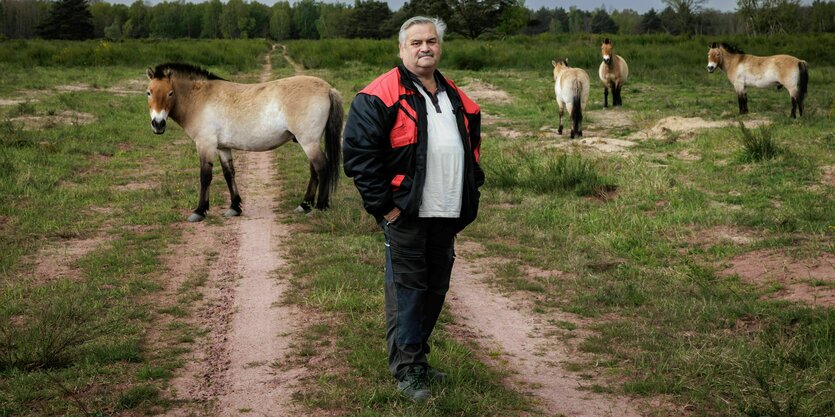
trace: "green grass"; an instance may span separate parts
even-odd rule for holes
[[[734,91],[724,76],[704,72],[705,40],[637,37],[618,41],[632,71],[624,93],[624,109],[612,110],[629,112],[634,126],[612,130],[611,137],[624,138],[670,115],[734,121],[730,126],[687,134],[670,133],[658,140],[647,140],[630,149],[631,156],[580,156],[556,152],[549,144],[566,140],[541,137],[540,129],[557,126],[549,68],[550,56],[569,55],[575,64],[594,74],[597,60],[597,42],[570,38],[553,49],[535,43],[512,48],[455,40],[447,43],[442,70],[458,82],[477,77],[513,95],[512,104],[480,103],[485,112],[499,118],[495,126],[484,126],[482,164],[487,173],[479,219],[463,233],[465,238],[483,243],[487,256],[512,260],[496,272],[496,282],[506,292],[533,292],[543,301],[532,310],[539,315],[562,310],[591,318],[595,335],[581,343],[581,349],[592,355],[592,361],[571,366],[578,373],[602,365],[618,378],[595,390],[649,397],[665,394],[678,404],[693,404],[697,415],[783,415],[826,416],[834,413],[833,309],[762,298],[772,290],[719,274],[733,257],[763,248],[801,259],[813,259],[833,251],[833,188],[822,183],[822,168],[835,163],[832,111],[833,91],[824,87],[835,80],[835,59],[806,50],[800,39],[760,38],[730,40],[760,55],[791,50],[816,62],[806,108],[811,110],[797,120],[789,119],[790,101],[784,91],[749,90],[751,114],[738,117]],[[331,212],[312,221],[317,245],[330,235],[352,254],[314,262],[312,252],[304,252],[297,276],[319,277],[339,265],[333,281],[313,280],[300,285],[311,294],[303,301],[336,313],[348,311],[350,328],[381,330],[382,322],[356,322],[364,311],[374,312],[371,289],[355,288],[359,280],[381,275],[382,255],[368,235],[380,234],[364,213],[356,196],[338,197]],[[386,67],[383,55],[374,55],[365,67],[356,63],[330,70],[324,60],[313,73],[332,80],[347,98]],[[332,409],[350,382],[321,380],[322,392],[308,403]],[[719,226],[758,236],[749,245],[699,239]],[[573,187],[584,179],[618,189],[606,199],[587,199]],[[601,92],[593,82],[586,127],[605,121]],[[521,265],[568,272],[572,279],[546,281],[525,277]],[[757,118],[771,119],[770,127],[747,130],[754,142],[735,123]],[[523,132],[522,138],[508,139],[498,134],[498,125]],[[311,45],[292,43],[289,50],[303,61]],[[341,42],[316,45],[317,50],[341,51]],[[373,370],[364,354],[354,368]],[[371,415],[397,414],[379,405]],[[563,323],[557,327],[573,330],[577,324]],[[364,47],[360,54],[383,54]],[[345,343],[347,350],[365,350]],[[697,158],[679,158],[685,152]]]
[[[197,271],[184,285],[182,296],[161,306],[152,300],[166,284],[161,256],[180,239],[180,229],[170,226],[181,222],[196,202],[198,178],[196,151],[181,129],[174,125],[165,136],[154,136],[149,129],[147,107],[140,84],[146,82],[143,68],[167,60],[199,58],[194,61],[228,77],[260,67],[256,56],[267,48],[260,42],[226,43],[129,42],[114,45],[113,62],[98,61],[90,68],[88,58],[100,52],[103,42],[75,42],[13,41],[0,44],[5,79],[0,83],[0,97],[29,97],[20,104],[0,107],[0,231],[0,404],[0,415],[110,415],[124,410],[153,415],[169,406],[163,390],[200,331],[176,320],[187,315],[201,295],[193,293],[205,282],[205,271]],[[51,277],[34,274],[35,260],[41,250],[58,251],[86,238],[102,241],[68,266],[75,272]],[[26,129],[15,116],[46,117],[70,111],[92,115],[94,123],[78,125],[48,124],[37,130]],[[160,330],[161,340],[147,340],[147,329],[164,317],[169,317],[172,325]],[[66,92],[55,87],[82,84],[90,86],[90,90]],[[123,96],[102,90],[113,86],[135,92]],[[222,193],[213,194],[212,205],[225,204]],[[129,49],[132,59],[123,61],[120,54]],[[239,51],[213,59],[230,48]],[[147,51],[138,63],[136,50]]]
[[[773,299],[776,286],[759,286],[719,273],[738,255],[763,249],[806,260],[833,254],[833,189],[823,172],[835,164],[834,107],[835,58],[814,45],[832,41],[832,35],[729,39],[752,54],[788,52],[810,61],[810,88],[804,117],[789,119],[790,102],[785,91],[749,90],[750,115],[738,117],[735,93],[724,75],[704,71],[707,40],[659,36],[618,38],[615,48],[629,60],[631,73],[623,92],[624,108],[602,111],[602,90],[593,82],[584,129],[602,125],[613,112],[627,112],[633,123],[606,133],[622,139],[672,115],[734,122],[726,127],[641,141],[626,156],[565,154],[552,145],[568,140],[540,134],[557,124],[549,60],[561,55],[595,75],[599,39],[567,36],[487,42],[452,40],[445,44],[444,73],[466,87],[469,78],[483,80],[511,94],[512,103],[479,102],[498,121],[483,127],[482,165],[487,173],[479,218],[460,238],[482,243],[484,257],[510,260],[494,278],[501,291],[530,293],[543,300],[530,312],[546,319],[555,312],[572,312],[593,324],[556,321],[560,332],[592,331],[579,345],[589,356],[568,366],[579,374],[602,371],[613,378],[591,389],[646,398],[661,395],[678,406],[693,404],[695,415],[764,416],[825,416],[835,414],[835,335],[833,309]],[[160,414],[170,405],[165,385],[182,364],[183,355],[206,334],[187,322],[209,273],[198,267],[164,304],[149,302],[165,285],[161,256],[180,239],[180,224],[196,202],[197,166],[194,148],[176,124],[162,137],[150,134],[143,91],[125,97],[101,90],[144,81],[144,67],[177,58],[200,64],[226,78],[256,80],[266,46],[263,41],[136,41],[114,44],[106,56],[97,42],[13,42],[0,43],[1,98],[31,97],[20,104],[0,107],[0,390],[0,415]],[[298,226],[289,255],[293,301],[323,319],[297,342],[295,358],[328,357],[312,385],[296,398],[306,407],[351,415],[487,416],[537,414],[528,398],[505,387],[506,370],[484,364],[490,354],[451,334],[455,317],[445,314],[433,339],[432,362],[452,375],[453,382],[436,388],[432,403],[416,407],[399,397],[385,366],[382,295],[383,249],[381,231],[363,211],[354,186],[344,178],[328,212],[285,218]],[[291,55],[341,90],[347,109],[355,93],[397,61],[394,41],[330,41],[289,41]],[[105,233],[110,238],[71,265],[79,274],[48,281],[30,274],[38,251]],[[309,171],[301,149],[291,144],[276,152],[284,196],[275,210],[289,213],[302,198]],[[95,123],[76,126],[54,125],[38,131],[25,130],[13,117],[55,115],[67,110],[93,114]],[[756,238],[741,244],[709,238],[715,228],[727,228]],[[767,117],[771,126],[749,130],[750,138],[736,123]],[[58,86],[85,83],[99,90],[68,93],[52,90]],[[528,278],[525,267],[565,272],[548,278]],[[226,206],[226,190],[215,182],[211,206]],[[165,318],[159,342],[148,341],[146,329]],[[274,55],[274,77],[291,75],[293,70]],[[498,126],[524,132],[518,139],[503,138]],[[123,50],[142,50],[139,58],[121,56]]]

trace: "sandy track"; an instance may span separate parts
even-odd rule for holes
[[[463,244],[458,249],[464,249],[457,257],[453,272],[448,305],[461,324],[469,330],[466,334],[473,335],[482,352],[497,351],[502,353],[501,360],[505,360],[513,373],[510,383],[521,392],[528,392],[547,415],[562,415],[574,417],[636,417],[641,415],[627,398],[598,394],[581,388],[592,384],[563,369],[562,364],[576,360],[571,347],[557,339],[546,337],[547,324],[527,313],[510,299],[490,289],[484,280],[489,267],[468,261],[460,255],[466,255],[467,247],[478,246]]]
[[[198,224],[187,239],[202,245],[212,245],[221,251],[216,260],[209,264],[209,280],[204,291],[207,301],[198,311],[198,326],[209,332],[205,340],[201,340],[183,372],[171,383],[178,400],[184,400],[184,407],[170,410],[169,415],[207,415],[230,416],[287,416],[296,414],[291,397],[304,371],[287,360],[291,356],[292,342],[299,316],[297,309],[284,303],[282,299],[288,285],[276,272],[286,263],[282,255],[283,243],[289,234],[288,227],[278,222],[272,208],[281,192],[274,178],[273,152],[236,152],[235,159],[238,182],[244,201],[243,216],[225,220],[222,226],[213,228],[206,224]],[[271,67],[267,56],[261,76],[262,81],[270,79]],[[225,187],[215,187],[214,192],[225,192]]]

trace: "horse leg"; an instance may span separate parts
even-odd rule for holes
[[[620,83],[616,83],[613,88],[613,98],[614,106],[622,106],[622,100],[621,96],[622,84]]]
[[[239,216],[242,212],[241,206],[242,202],[235,179],[235,171],[233,163],[231,150],[227,149],[219,149],[218,151],[225,180],[229,190],[231,201],[230,208],[224,213],[224,217],[232,217]]]
[[[608,84],[606,85],[604,85],[604,108],[607,108],[608,106],[608,99],[609,91]],[[614,96],[613,99],[614,101]]]
[[[198,206],[191,215],[186,219],[190,222],[198,222],[204,220],[209,206],[209,199],[208,195],[209,189],[212,179],[212,175],[214,151],[204,150],[198,150],[200,157],[200,189]]]
[[[577,134],[576,128],[576,124],[574,121],[574,113],[578,109],[574,106],[567,106],[568,108],[569,119],[571,124],[570,133],[570,139],[571,139],[575,138],[576,132]]]
[[[744,92],[742,92],[738,94],[739,115],[748,113],[747,100],[747,94]]]
[[[300,204],[295,210],[297,212],[302,212],[306,213],[311,211],[314,201],[316,191],[318,187],[318,176],[316,172],[315,168],[311,162],[309,165],[310,173],[310,177],[307,189],[303,198],[303,200]]]
[[[563,130],[563,126],[562,119],[564,112],[564,107],[561,103],[559,106],[559,113],[558,111],[559,117],[558,134],[562,136]]]
[[[796,110],[798,106],[798,103],[796,98],[795,97],[791,97],[792,105],[791,114],[791,118],[796,118]]]
[[[310,162],[311,177],[305,197],[305,203],[309,205],[313,203],[315,194],[318,190],[318,196],[316,199],[315,208],[319,210],[327,209],[329,205],[329,198],[330,186],[325,179],[328,177],[326,158],[320,147],[318,136],[313,136],[301,137],[297,136]]]

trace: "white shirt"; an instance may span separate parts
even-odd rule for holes
[[[426,173],[421,204],[419,210],[419,217],[459,218],[461,209],[463,190],[463,179],[465,161],[462,141],[453,109],[446,91],[439,90],[436,96],[438,106],[433,105],[433,101],[422,87],[417,87],[427,102],[427,154]]]

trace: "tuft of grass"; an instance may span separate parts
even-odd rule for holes
[[[745,126],[742,121],[739,121],[740,137],[743,148],[741,159],[747,162],[758,162],[773,159],[784,151],[774,142],[770,128],[766,127],[760,128],[753,132]]]

